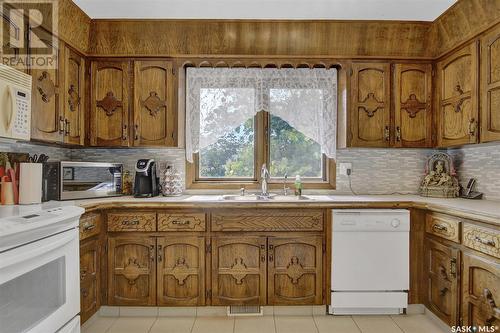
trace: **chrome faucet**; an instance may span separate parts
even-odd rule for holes
[[[269,197],[268,184],[268,182],[270,178],[270,174],[266,166],[266,164],[263,164],[261,170],[261,195],[264,197]]]

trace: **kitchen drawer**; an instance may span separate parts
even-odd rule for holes
[[[206,231],[206,214],[202,212],[187,212],[177,213],[171,212],[173,213],[158,213],[158,231]]]
[[[450,216],[439,214],[431,213],[433,214],[427,214],[426,219],[426,232],[451,241],[458,243],[460,243],[460,227],[461,221],[458,219]]]
[[[120,232],[139,231],[147,232],[156,231],[156,219],[157,217],[156,212],[111,212],[107,214],[107,230],[110,231]]]
[[[463,244],[470,248],[497,258],[500,258],[500,231],[488,228],[466,223],[464,224],[463,237]]]
[[[96,235],[100,233],[102,221],[100,213],[96,213],[92,212],[93,213],[86,213],[80,218],[79,227],[80,241]]]
[[[324,215],[323,210],[291,209],[286,210],[259,211],[251,210],[236,210],[216,212],[212,214],[211,223],[212,231],[226,232],[239,231],[323,231]]]

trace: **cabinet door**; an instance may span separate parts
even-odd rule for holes
[[[320,236],[310,236],[312,237],[288,238],[276,238],[270,237],[268,240],[268,304],[273,305],[322,304],[322,270],[323,238]]]
[[[217,237],[212,239],[212,305],[242,305],[246,304],[259,305],[266,304],[266,237],[252,237],[236,236],[234,237]]]
[[[472,326],[500,326],[500,261],[493,259],[487,259],[473,255],[468,253],[464,253],[463,260],[463,270],[462,307],[463,325]]]
[[[432,64],[396,64],[394,72],[395,80],[394,88],[395,110],[394,116],[395,126],[394,145],[397,147],[432,147],[432,141]]]
[[[108,239],[108,301],[109,305],[154,305],[156,302],[156,281],[155,268],[156,264],[155,251],[156,243],[155,238],[151,237],[138,236],[134,237],[127,237],[115,236]]]
[[[100,305],[100,260],[101,256],[99,242],[97,239],[88,240],[81,243],[80,248],[80,297],[81,308],[80,312],[82,323],[92,316],[98,309]]]
[[[167,61],[135,61],[134,67],[134,146],[174,146],[175,138],[176,119],[174,111],[174,97],[173,70],[172,63]]]
[[[458,281],[459,253],[457,249],[445,245],[430,239],[426,239],[426,268],[428,284],[428,306],[437,316],[450,326],[458,324],[458,316],[459,296],[458,291],[459,285]]]
[[[476,143],[478,138],[478,100],[477,95],[478,79],[477,56],[478,50],[476,42],[475,42],[455,53],[437,64],[437,72],[438,76],[437,81],[438,94],[437,131],[438,146],[443,147],[459,145],[471,143]]]
[[[205,237],[194,237],[172,236],[157,239],[157,295],[158,305],[190,305],[192,306],[205,304]]]
[[[58,69],[31,69],[30,73],[32,76],[32,110],[31,133],[31,138],[37,140],[51,142],[62,142],[64,133],[64,117],[62,109],[61,80],[62,73],[64,70],[63,66],[64,62],[59,60],[62,58],[58,56]],[[39,36],[43,43],[49,46],[52,42],[52,35],[44,30],[40,29],[36,32],[42,36]],[[34,48],[29,50],[36,56],[37,49]]]
[[[66,46],[64,49],[64,104],[64,119],[65,125],[64,138],[64,142],[68,144],[83,145],[85,137],[84,119],[85,83],[85,63],[83,57]]]
[[[129,140],[129,61],[97,61],[92,63],[92,71],[91,118],[90,129],[91,133],[90,142],[92,146],[129,146]]]
[[[487,35],[482,40],[481,65],[482,70],[481,81],[481,132],[481,142],[500,140],[500,29],[496,29]]]
[[[386,147],[390,145],[390,65],[386,63],[354,63],[352,67],[351,90],[351,110],[350,114],[351,130],[351,141],[350,145],[354,147]]]

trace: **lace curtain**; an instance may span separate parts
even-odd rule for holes
[[[337,69],[258,69],[236,68],[188,68],[186,76],[186,157],[189,162],[193,162],[193,154],[210,145],[261,111],[266,111],[282,119],[306,136],[320,144],[322,153],[331,158],[335,158],[336,151],[337,79]]]

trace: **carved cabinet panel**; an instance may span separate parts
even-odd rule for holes
[[[69,144],[84,145],[85,134],[84,117],[85,109],[84,105],[85,99],[85,62],[84,57],[67,47],[64,47],[64,89],[63,93],[64,99],[63,107],[64,119],[64,142]]]
[[[399,147],[432,147],[432,65],[428,64],[396,64],[394,67],[394,125],[395,125],[393,138],[394,146]]]
[[[157,299],[158,305],[190,305],[192,306],[205,304],[205,237],[176,236],[157,238]]]
[[[100,305],[100,263],[99,263],[101,256],[99,242],[97,239],[85,240],[80,245],[80,312],[82,323],[92,316],[98,309]]]
[[[351,88],[351,97],[350,128],[351,136],[350,145],[354,147],[385,147],[389,146],[391,141],[390,125],[390,65],[387,63],[355,63],[352,65]]]
[[[437,93],[438,97],[437,114],[437,146],[444,147],[478,142],[478,99],[477,95],[478,91],[478,48],[476,43],[472,43],[437,63]]]
[[[478,326],[500,326],[500,261],[497,259],[488,259],[470,254],[464,252],[463,261],[462,307],[463,325]]]
[[[481,66],[481,142],[486,142],[500,140],[500,29],[497,28],[482,39]]]
[[[134,146],[174,146],[176,139],[176,124],[174,92],[174,80],[172,62],[166,61],[134,61],[134,115],[133,142]]]
[[[212,239],[212,305],[240,305],[247,304],[258,305],[266,304],[266,267],[267,263],[266,238],[252,236],[248,237],[240,236],[232,237],[217,237]]]
[[[323,240],[322,236],[310,236],[312,237],[289,238],[270,237],[268,240],[268,304],[273,305],[322,304],[322,292],[323,288],[322,269]]]
[[[460,265],[459,256],[459,250],[445,245],[434,240],[427,238],[425,247],[426,257],[425,264],[428,290],[427,295],[428,307],[441,319],[449,325],[457,325],[458,321],[459,305],[459,295],[458,290],[459,286],[458,279],[460,275],[459,269]]]
[[[155,305],[156,301],[156,239],[153,237],[139,236],[117,236],[108,238],[108,305]]]
[[[127,61],[93,61],[91,67],[92,83],[91,96],[90,119],[90,144],[93,146],[129,146],[129,96],[130,82],[129,77],[130,63]]]
[[[62,85],[62,65],[59,69],[31,69],[30,73],[32,76],[32,108],[31,131],[31,138],[37,140],[51,142],[62,142],[64,133],[64,116],[62,104],[62,96],[61,91]],[[40,40],[47,45],[52,44],[52,35],[44,30],[38,29]],[[58,50],[58,60],[61,60],[61,50]],[[36,48],[31,51],[36,53]]]

